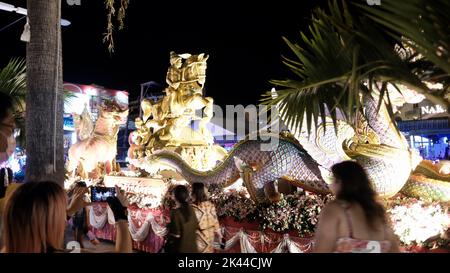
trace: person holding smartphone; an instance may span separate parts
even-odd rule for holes
[[[76,212],[72,217],[72,228],[74,232],[75,241],[79,243],[81,248],[84,248],[83,238],[86,236],[88,237],[90,242],[94,245],[98,245],[100,242],[90,230],[88,208],[86,205]],[[80,181],[75,184],[74,190],[81,188],[88,188],[85,182]],[[82,197],[85,198],[85,196]]]
[[[83,196],[89,191],[85,186],[74,190],[69,206],[67,200],[67,195],[64,189],[57,183],[50,181],[30,181],[17,188],[7,201],[5,206],[3,218],[4,222],[4,245],[1,252],[8,253],[47,253],[66,252],[63,246],[64,240],[64,234],[67,218],[72,216],[81,208],[88,205]],[[126,253],[132,253],[132,244],[131,237],[128,226],[127,213],[128,202],[125,197],[123,191],[116,187],[117,196],[109,197],[107,201],[114,215],[115,220],[116,234],[115,252]]]

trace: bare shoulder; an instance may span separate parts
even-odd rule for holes
[[[333,200],[326,204],[320,213],[320,217],[323,221],[325,219],[329,220],[338,219],[340,214],[341,209],[342,211],[341,204],[337,201]]]
[[[342,205],[339,201],[333,200],[326,204],[322,210],[323,213],[333,213],[333,214],[341,210],[342,209]]]

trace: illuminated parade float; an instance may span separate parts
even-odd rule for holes
[[[140,104],[143,114],[135,120],[136,130],[129,134],[128,169],[121,169],[115,162],[118,127],[125,122],[128,111],[113,102],[100,106],[97,121],[93,123],[87,109],[74,117],[78,140],[69,150],[68,170],[71,176],[68,185],[77,179],[89,180],[91,184],[102,183],[109,187],[117,185],[126,190],[131,201],[129,221],[135,249],[155,253],[163,246],[170,205],[170,189],[178,183],[203,182],[208,186],[219,215],[225,248],[221,249],[217,241],[216,252],[307,252],[311,250],[315,225],[321,208],[331,198],[328,186],[331,177],[330,169],[333,164],[346,160],[356,160],[366,169],[374,188],[384,200],[395,229],[406,249],[415,244],[423,245],[446,234],[450,220],[445,202],[450,202],[450,163],[446,161],[435,162],[423,159],[414,149],[410,149],[407,140],[392,121],[384,102],[377,111],[379,96],[361,96],[361,102],[365,108],[365,115],[358,115],[356,128],[339,119],[334,127],[333,121],[318,119],[315,129],[308,134],[306,127],[296,128],[293,123],[279,118],[279,122],[287,128],[282,133],[259,131],[259,138],[251,134],[235,145],[229,153],[216,143],[207,127],[213,115],[213,99],[203,96],[208,55],[176,54],[172,52],[166,80],[168,84],[163,97],[159,101],[142,100]],[[114,240],[115,232],[111,215],[104,204],[96,204],[90,211],[90,222],[98,238]],[[388,88],[394,107],[400,107],[406,103],[419,103],[424,97],[405,87],[401,94]],[[290,190],[280,193],[282,185],[291,185]],[[195,131],[192,125],[196,120],[199,125]],[[277,92],[272,90],[273,99],[277,97]]]
[[[367,0],[289,1],[285,3],[254,4],[228,3],[219,9],[225,16],[219,16],[216,5],[203,5],[200,15],[185,8],[199,6],[189,1],[184,9],[171,1],[161,1],[162,8],[148,1],[106,0],[101,5],[82,1],[28,0],[26,9],[0,1],[0,9],[10,14],[0,17],[3,50],[0,60],[10,60],[0,71],[0,250],[5,253],[28,252],[100,252],[114,247],[114,252],[183,253],[388,253],[450,253],[450,40],[448,19],[450,0],[391,1]],[[125,21],[129,6],[133,18],[128,26]],[[24,26],[19,29],[13,30],[21,20]],[[97,19],[106,12],[103,24]],[[140,82],[140,95],[135,89]]]

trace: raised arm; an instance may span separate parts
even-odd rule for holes
[[[131,235],[129,231],[128,220],[128,207],[129,203],[125,196],[125,192],[116,186],[117,197],[108,197],[107,200],[109,206],[114,214],[116,230],[116,238],[115,251],[121,253],[132,253],[132,240]]]

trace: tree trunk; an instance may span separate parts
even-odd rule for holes
[[[31,36],[30,41],[27,46],[27,82],[26,111],[26,153],[27,157],[26,172],[26,181],[38,181],[51,180],[63,185],[64,181],[63,114],[62,69],[60,11],[60,0],[27,0],[27,5]]]

